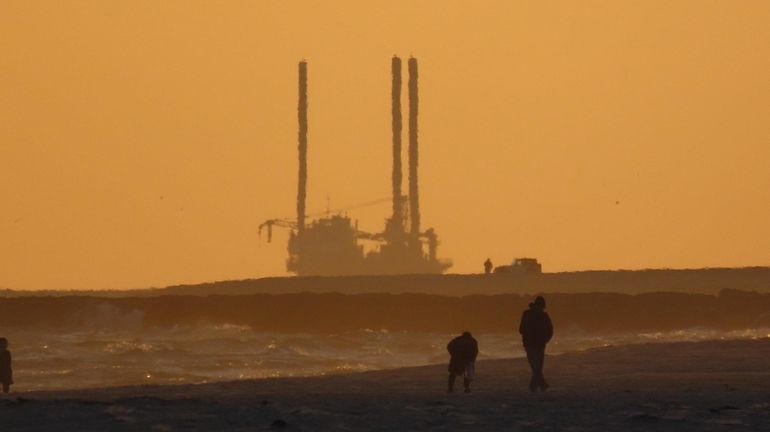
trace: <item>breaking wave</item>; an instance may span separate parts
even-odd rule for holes
[[[185,326],[137,331],[90,330],[62,333],[34,330],[1,330],[10,341],[14,358],[15,390],[48,390],[147,384],[177,384],[274,377],[306,376],[354,372],[447,362],[446,345],[453,334],[364,329],[359,331],[323,334],[256,332],[246,326],[222,325],[218,326]],[[549,347],[549,353],[555,354],[611,345],[657,342],[770,337],[770,328],[729,331],[694,328],[667,332],[604,334],[590,334],[577,329],[559,331]],[[480,359],[508,358],[524,356],[518,337],[511,333],[475,334],[480,344]]]

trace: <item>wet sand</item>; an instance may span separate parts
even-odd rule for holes
[[[268,379],[179,386],[145,386],[57,392],[36,392],[13,394],[0,398],[0,419],[3,431],[132,430],[285,430],[289,431],[342,430],[575,430],[770,430],[770,338],[751,340],[618,346],[547,357],[545,373],[552,387],[547,392],[531,394],[527,389],[529,371],[524,359],[479,361],[473,394],[445,394],[446,365],[440,365],[321,377]]]

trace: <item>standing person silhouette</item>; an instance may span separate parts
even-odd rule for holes
[[[0,383],[2,386],[2,393],[8,393],[10,389],[10,386],[13,382],[12,378],[11,357],[10,351],[7,349],[8,345],[8,342],[6,338],[0,337]]]
[[[451,340],[447,346],[450,355],[448,387],[448,393],[452,393],[456,377],[459,375],[464,375],[464,383],[465,393],[470,393],[470,385],[474,377],[475,371],[475,363],[478,353],[478,345],[476,340],[472,337],[471,333],[466,331],[459,336]]]
[[[489,258],[488,257],[484,263],[484,266],[485,274],[489,274],[491,273],[493,268],[493,264]]]
[[[543,370],[546,344],[550,341],[553,335],[553,328],[551,320],[549,316],[545,311],[546,304],[543,296],[538,296],[533,303],[530,303],[529,308],[523,312],[520,324],[519,331],[522,337],[522,343],[525,349],[528,361],[532,370],[532,376],[529,387],[531,392],[535,392],[538,388],[544,391],[549,387],[543,375]]]

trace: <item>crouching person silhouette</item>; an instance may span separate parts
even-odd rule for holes
[[[520,325],[519,332],[522,337],[522,343],[525,349],[528,361],[532,370],[532,376],[530,384],[530,391],[535,392],[538,388],[544,391],[549,387],[543,375],[543,370],[546,344],[550,341],[553,335],[553,327],[549,315],[544,311],[545,307],[545,301],[542,296],[538,296],[533,303],[530,303],[529,309],[523,312]]]
[[[7,349],[8,345],[8,342],[6,338],[0,337],[0,383],[3,393],[8,393],[13,382],[12,378],[11,357],[10,351]]]
[[[463,375],[464,381],[465,392],[470,394],[470,385],[474,377],[475,371],[475,361],[478,354],[478,345],[476,340],[472,337],[471,333],[466,331],[461,335],[451,340],[447,346],[447,349],[450,355],[448,386],[448,393],[453,392],[454,383],[457,376]]]

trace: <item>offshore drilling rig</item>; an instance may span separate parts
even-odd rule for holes
[[[415,57],[408,60],[408,98],[409,102],[408,137],[408,195],[402,195],[401,137],[402,131],[401,98],[401,58],[394,56],[392,62],[392,146],[393,154],[392,177],[392,216],[387,219],[384,231],[379,233],[370,233],[358,230],[357,221],[354,225],[347,215],[330,215],[306,223],[307,147],[307,64],[304,60],[299,63],[298,142],[299,166],[296,221],[288,219],[270,219],[260,225],[259,230],[267,229],[269,243],[274,225],[291,229],[288,248],[287,270],[300,276],[375,275],[442,273],[451,266],[451,261],[437,259],[438,237],[432,228],[420,232],[420,218],[418,180],[418,66]],[[377,242],[376,248],[366,253],[359,239]],[[423,251],[426,244],[428,252]]]

